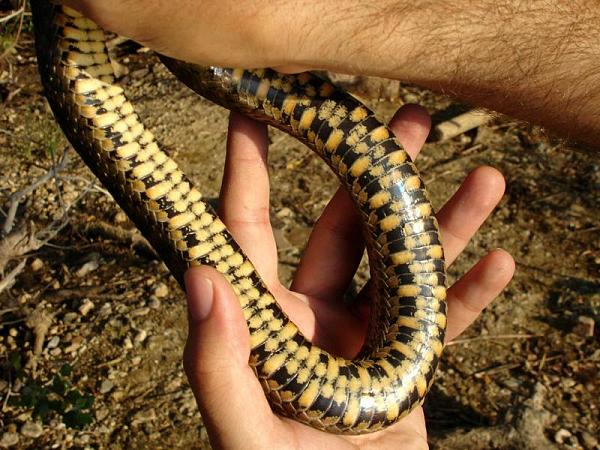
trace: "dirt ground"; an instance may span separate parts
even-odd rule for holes
[[[12,197],[59,164],[62,170],[20,200],[13,230],[41,241],[38,248],[6,262],[0,281],[21,264],[23,269],[0,295],[0,446],[15,448],[210,448],[180,361],[187,328],[184,296],[164,267],[131,231],[131,225],[74,152],[60,165],[66,144],[45,103],[37,75],[31,37],[27,32],[0,67],[0,226],[4,225]],[[517,273],[508,288],[464,335],[447,347],[436,381],[425,405],[432,448],[514,449],[531,448],[600,449],[600,351],[598,325],[600,314],[600,160],[597,153],[573,147],[547,136],[542,129],[500,116],[487,125],[446,142],[427,144],[417,163],[429,187],[435,205],[438,209],[471,170],[481,165],[495,166],[506,176],[507,190],[502,202],[450,270],[453,281],[485,253],[499,246],[509,251],[517,261]],[[119,50],[119,60],[129,71],[121,81],[147,125],[209,198],[217,199],[223,163],[227,112],[196,96],[176,81],[147,51],[126,45]],[[272,215],[280,253],[282,278],[289,282],[313,224],[338,183],[321,161],[293,140],[274,130],[270,155]],[[452,100],[414,87],[365,79],[356,86],[358,93],[387,120],[402,103],[421,103],[434,115],[453,105]],[[46,324],[37,359],[32,357],[36,339]],[[51,409],[42,422],[31,414],[45,407]],[[0,246],[0,260],[13,249]],[[60,371],[66,363],[73,369]]]

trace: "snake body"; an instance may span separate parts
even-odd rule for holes
[[[295,136],[320,155],[352,195],[364,221],[372,281],[376,292],[366,345],[356,359],[348,360],[332,355],[310,343],[284,313],[226,227],[170,157],[159,148],[152,133],[144,127],[121,87],[117,86],[106,49],[104,32],[94,23],[73,10],[47,0],[31,0],[39,67],[47,98],[64,133],[80,155],[150,242],[181,285],[186,268],[202,264],[213,266],[227,278],[238,297],[250,332],[252,349],[249,362],[275,412],[332,433],[360,434],[379,430],[394,423],[423,401],[442,351],[446,321],[444,260],[436,219],[418,171],[389,129],[378,121],[372,112],[357,100],[312,74],[285,75],[269,70],[250,70],[201,67],[165,58],[166,64],[179,78],[202,95],[226,107],[251,115]]]

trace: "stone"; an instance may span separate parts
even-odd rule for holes
[[[44,265],[43,261],[39,258],[35,258],[32,262],[31,265],[31,269],[34,271],[38,271],[42,269]]]
[[[154,409],[152,407],[152,409],[140,411],[135,414],[132,419],[131,424],[135,426],[136,425],[152,421],[152,420],[156,419],[156,413]]]
[[[36,422],[29,421],[25,422],[21,428],[21,434],[26,437],[33,438],[37,438],[43,434],[43,428],[40,424]]]
[[[593,337],[595,330],[595,321],[592,317],[586,316],[578,316],[577,324],[573,327],[572,332],[580,336],[585,337]]]
[[[579,434],[580,441],[585,450],[593,450],[598,448],[598,439],[591,433],[587,431],[581,431]]]
[[[18,444],[19,440],[19,436],[17,433],[13,432],[4,432],[1,437],[0,440],[0,447],[5,448],[7,448],[15,445]]]
[[[114,222],[120,224],[121,224],[127,221],[128,220],[127,216],[123,211],[119,211],[114,217]]]
[[[155,288],[153,293],[158,299],[167,297],[169,293],[169,289],[167,285],[164,283],[159,283]]]
[[[565,429],[560,429],[555,433],[554,438],[555,442],[560,443],[558,444],[563,444],[572,437],[572,433]]]
[[[99,390],[101,394],[105,394],[109,392],[113,389],[114,385],[110,380],[103,380],[100,386]]]
[[[146,331],[144,330],[139,330],[139,331],[134,338],[134,342],[140,344],[138,343],[143,343],[146,339],[148,335]]]
[[[151,296],[149,303],[148,301],[148,306],[152,309],[157,309],[160,307],[161,303],[159,299],[155,296]]]
[[[53,336],[48,343],[47,346],[48,349],[53,349],[57,347],[60,342],[60,340],[59,336]]]
[[[88,314],[94,307],[94,303],[90,300],[86,298],[79,307],[78,309],[81,315],[84,316]]]
[[[87,262],[82,265],[75,273],[76,277],[82,278],[94,271],[99,267],[99,262],[95,259],[92,260]]]

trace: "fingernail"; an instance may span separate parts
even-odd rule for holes
[[[202,321],[206,319],[210,313],[213,304],[214,290],[212,281],[204,276],[189,274],[185,277],[185,281],[187,296],[188,310],[190,315],[194,321]]]

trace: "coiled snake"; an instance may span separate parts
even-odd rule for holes
[[[47,98],[62,129],[81,156],[155,248],[181,285],[185,268],[206,263],[224,274],[237,294],[250,331],[252,348],[250,362],[274,411],[328,432],[356,434],[379,430],[394,423],[422,401],[432,381],[443,346],[446,319],[444,259],[436,222],[428,196],[415,166],[387,127],[381,124],[367,107],[322,79],[308,73],[289,76],[266,70],[223,69],[197,66],[169,59],[164,60],[175,75],[197,92],[223,106],[237,110],[283,130],[301,140],[324,159],[352,195],[364,221],[372,282],[377,291],[366,343],[360,355],[351,361],[336,357],[310,343],[284,313],[232,236],[172,159],[159,148],[152,133],[146,130],[115,79],[106,49],[104,32],[94,23],[70,9],[46,0],[31,0],[39,67]]]

